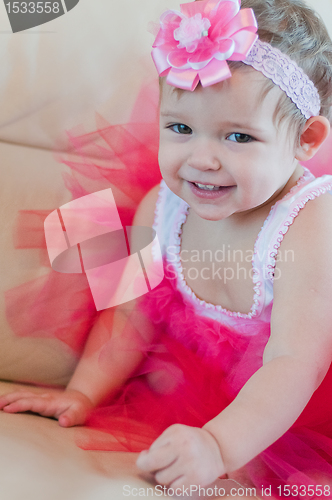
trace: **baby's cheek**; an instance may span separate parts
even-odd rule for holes
[[[244,182],[240,185],[235,193],[244,210],[254,208],[266,202],[273,194],[273,190],[269,183],[266,183],[249,181],[248,182]]]
[[[161,173],[164,178],[172,175],[172,173],[174,170],[174,163],[171,158],[167,155],[162,153],[160,154],[159,155],[159,166]]]

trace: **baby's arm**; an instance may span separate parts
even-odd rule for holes
[[[233,402],[220,414],[200,429],[177,425],[169,428],[157,439],[148,452],[143,452],[137,463],[143,469],[155,473],[157,481],[173,487],[194,484],[206,485],[214,480],[217,476],[240,468],[284,434],[296,420],[323,379],[331,363],[332,333],[332,312],[330,302],[332,294],[332,281],[330,277],[332,266],[332,216],[332,199],[329,194],[310,202],[296,219],[292,228],[286,235],[280,249],[284,257],[288,249],[294,251],[294,262],[277,261],[277,273],[280,277],[274,284],[274,301],[271,326],[271,336],[264,352],[263,366],[249,379]]]
[[[109,397],[116,393],[142,360],[142,344],[149,343],[153,334],[153,329],[149,321],[135,310],[135,300],[117,307],[104,310],[98,318],[89,335],[84,352],[65,391],[47,391],[40,393],[25,390],[11,393],[0,398],[0,408],[9,413],[32,411],[45,416],[52,416],[58,419],[60,425],[67,427],[84,423],[89,411],[101,402],[105,397]],[[160,186],[156,186],[145,196],[138,209],[133,224],[137,226],[153,226],[154,210]]]
[[[136,301],[126,304],[127,308],[119,306],[115,310],[105,310],[100,316],[91,331],[83,354],[65,391],[57,390],[51,390],[40,393],[24,390],[11,393],[0,398],[0,408],[9,413],[31,411],[42,415],[57,418],[61,426],[66,427],[83,424],[90,410],[101,402],[106,396],[111,397],[122,386],[138,365],[142,359],[142,342],[148,342],[151,329],[143,317],[140,322],[136,315],[128,308],[134,309]],[[139,322],[139,329],[135,326],[132,316]],[[142,329],[144,319],[146,328]]]

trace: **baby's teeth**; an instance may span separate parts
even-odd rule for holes
[[[210,185],[206,185],[198,183],[196,183],[197,186],[202,189],[207,189],[211,190],[219,187],[220,186]]]

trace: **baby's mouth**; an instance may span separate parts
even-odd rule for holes
[[[189,181],[189,185],[191,190],[194,195],[200,198],[208,199],[212,199],[219,198],[223,196],[232,191],[235,186],[233,185],[227,185],[223,186],[221,185],[205,184],[197,182]]]
[[[217,191],[221,189],[222,187],[223,186],[219,186],[207,184],[195,183],[194,181],[192,184],[201,189],[208,191]]]

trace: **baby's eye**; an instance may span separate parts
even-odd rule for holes
[[[227,137],[227,139],[233,142],[242,143],[248,143],[253,141],[254,139],[253,137],[247,134],[241,133],[233,133]]]
[[[179,134],[185,134],[187,135],[192,133],[192,129],[186,125],[184,124],[173,124],[166,128],[168,128]]]

